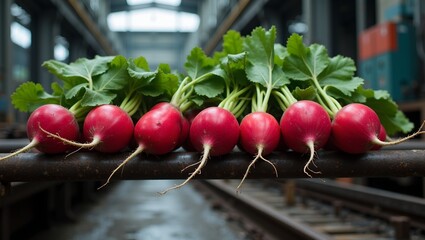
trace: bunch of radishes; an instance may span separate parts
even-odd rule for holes
[[[181,147],[189,151],[197,151],[203,154],[201,160],[187,167],[196,167],[186,181],[161,193],[181,187],[201,171],[210,157],[230,154],[236,147],[255,156],[241,182],[245,179],[254,163],[260,159],[270,164],[277,176],[277,170],[266,156],[274,151],[292,151],[310,154],[303,172],[310,177],[319,171],[311,169],[317,150],[325,147],[353,154],[363,153],[381,146],[400,142],[386,142],[387,133],[409,132],[413,127],[386,92],[363,89],[363,80],[354,76],[355,66],[351,59],[340,56],[330,58],[322,45],[304,46],[301,36],[294,34],[288,39],[286,46],[275,43],[276,30],[273,26],[269,31],[259,27],[243,38],[238,32],[230,31],[223,37],[223,49],[209,58],[198,46],[191,51],[184,66],[186,74],[173,74],[167,64],[162,64],[153,72],[144,58],[128,59],[122,56],[81,59],[69,64],[51,60],[42,64],[61,81],[52,84],[52,93],[45,92],[41,85],[29,82],[21,85],[12,96],[12,102],[17,109],[32,112],[27,122],[27,133],[31,141],[29,145],[0,159],[4,160],[31,148],[50,154],[70,152],[85,148],[105,153],[112,153],[131,149],[130,143],[136,143],[135,150],[112,172],[107,184],[115,172],[140,153],[163,155]],[[418,131],[404,140],[422,132]]]

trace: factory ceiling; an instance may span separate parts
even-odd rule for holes
[[[181,60],[185,53],[183,49],[189,38],[191,33],[197,31],[200,19],[197,14],[199,5],[203,1],[191,0],[110,0],[110,13],[107,20],[109,28],[116,33],[122,44],[123,54],[129,57],[133,57],[144,56],[153,67],[160,63],[168,63],[172,68],[181,70],[182,65]]]

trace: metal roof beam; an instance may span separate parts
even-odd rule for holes
[[[149,3],[133,5],[124,4],[116,5],[111,5],[111,12],[130,11],[145,9],[152,8],[158,8],[167,10],[184,12],[193,13],[197,13],[198,9],[197,10],[197,5],[187,4],[182,3],[180,6],[175,6],[164,4],[153,2]]]

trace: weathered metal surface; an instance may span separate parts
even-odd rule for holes
[[[82,180],[105,180],[110,174],[129,154],[128,152],[117,154],[102,154],[91,152],[78,152],[68,156],[62,155],[49,155],[34,153],[24,153],[17,156],[0,162],[0,181],[6,182],[23,181],[50,181],[59,180],[63,181]],[[379,177],[390,176],[394,177],[415,176],[425,176],[425,150],[382,150],[360,155],[353,155],[330,151],[319,152],[315,161],[317,169],[322,174],[313,174],[313,177],[323,178],[344,177]],[[198,161],[201,155],[197,153],[177,151],[163,156],[157,156],[142,154],[128,162],[125,167],[114,175],[113,179],[185,179],[194,168],[189,168],[182,172],[185,167]],[[206,166],[196,178],[209,179],[241,179],[250,161],[254,157],[245,153],[236,151],[225,156],[210,158]],[[280,178],[306,178],[307,176],[302,170],[309,154],[299,154],[292,152],[272,153],[267,157],[276,167]],[[277,178],[271,166],[263,161],[259,161],[249,174],[249,178]],[[6,155],[0,153],[0,157]]]
[[[21,148],[29,143],[29,140],[27,139],[0,139],[0,153],[5,153],[15,151],[13,150]]]

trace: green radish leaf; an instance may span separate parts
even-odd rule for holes
[[[51,103],[52,104],[59,104],[60,100],[59,96],[54,96],[45,92],[41,84],[32,82],[25,82],[20,85],[14,92],[11,96],[12,103],[15,108],[23,112],[32,112],[37,108],[43,105]]]
[[[144,70],[148,72],[150,71],[150,68],[148,63],[146,59],[142,56],[141,56],[137,58],[132,60],[131,62],[136,66],[139,68]]]
[[[156,72],[152,72],[147,64],[147,62],[145,58],[144,57],[140,57],[136,59],[130,59],[128,68],[128,72],[131,78],[133,78],[137,84],[138,87],[141,87],[147,85],[155,78]]]
[[[364,81],[363,79],[357,77],[353,77],[356,70],[356,68],[353,60],[349,58],[340,56],[335,57],[331,58],[329,64],[325,70],[318,76],[319,83],[323,88],[331,87],[336,88],[344,94],[348,96],[353,92],[361,85],[363,85]]]
[[[245,37],[244,48],[247,53],[247,58],[248,62],[246,69],[248,79],[253,82],[258,83],[267,88],[277,88],[289,82],[282,70],[282,69],[275,64],[274,49],[275,45],[274,42],[276,38],[276,27],[273,27],[268,31],[261,27],[257,27],[252,31],[251,36]]]
[[[388,134],[393,134],[400,131],[406,134],[412,131],[414,127],[413,123],[408,119],[402,111],[398,110],[396,114],[392,117],[385,120],[381,120],[381,122],[384,121],[383,125],[387,127],[385,128],[388,129]]]
[[[239,32],[233,30],[229,30],[223,37],[223,49],[225,53],[230,54],[237,54],[243,52],[243,42],[245,40],[241,36]]]
[[[283,59],[289,55],[285,47],[280,44],[276,43],[274,46],[275,57],[274,58],[274,63],[278,65],[279,66],[283,66]]]
[[[67,91],[64,96],[66,97],[64,98],[68,100],[74,98],[78,95],[84,93],[88,88],[86,83],[82,83],[80,84],[75,86]]]
[[[243,44],[244,38],[242,37],[241,36],[239,32],[233,30],[229,30],[223,37],[223,42],[222,46],[223,50],[219,52],[214,52],[213,58],[217,63],[221,62],[221,59],[229,54],[238,54],[243,52]]]
[[[316,89],[312,86],[308,86],[310,87],[304,88],[296,87],[293,91],[292,93],[294,97],[298,100],[314,100],[316,97]]]
[[[87,88],[81,100],[81,106],[86,107],[93,107],[105,104],[110,104],[116,96],[117,95],[112,93],[106,92],[101,92],[95,91],[88,89]]]
[[[104,57],[102,56],[97,56],[93,59],[81,58],[69,64],[67,64],[54,60],[50,60],[43,63],[42,66],[47,68],[49,71],[55,75],[65,83],[65,89],[73,88],[72,87],[84,82],[88,83],[89,87],[91,87],[93,83],[93,77],[102,74],[108,70],[108,63],[114,58],[111,56]]]
[[[228,85],[239,86],[244,86],[248,85],[248,80],[246,76],[245,70],[246,58],[246,54],[247,53],[244,52],[237,54],[229,54],[222,58],[221,61],[221,67],[224,71],[225,72],[225,76],[223,76]]]
[[[215,77],[211,77],[208,81],[202,81],[195,85],[194,89],[197,94],[203,96],[207,96],[205,97],[211,98],[215,97],[222,93],[225,86],[223,79],[223,78],[216,76]]]
[[[342,81],[334,81],[334,83],[333,84],[325,85],[326,86],[325,88],[328,94],[332,96],[331,89],[334,89],[333,92],[339,92],[344,95],[350,97],[353,93],[359,86],[363,85],[364,81],[363,79],[358,77],[355,77],[350,80]]]
[[[207,57],[206,55],[201,48],[195,46],[187,57],[186,63],[185,61],[184,67],[188,75],[192,80],[196,79],[205,74],[216,71],[215,70],[215,61],[211,58]]]
[[[170,72],[170,68],[169,65],[165,64],[160,64],[156,72],[155,77],[150,83],[151,84],[144,86],[146,87],[141,88],[141,93],[148,96],[155,97],[165,94],[169,99],[174,93],[177,90],[179,82],[178,81],[178,77]]]
[[[191,101],[197,105],[198,107],[202,107],[204,103],[204,99],[198,96],[194,96],[196,97],[191,98]]]
[[[53,90],[53,95],[56,96],[62,96],[64,94],[64,90],[63,89],[57,82],[53,82],[51,85],[51,89]]]
[[[300,39],[298,38],[293,38],[293,34],[288,41],[287,49],[290,55],[284,59],[283,64],[283,69],[287,77],[291,78],[295,80],[306,80],[317,79],[320,73],[328,66],[330,61],[325,47],[321,45],[315,44],[311,45],[309,48],[305,48],[303,44],[304,49],[300,47],[300,42],[294,42],[294,39]]]
[[[128,64],[127,60],[124,56],[119,55],[112,60],[109,65],[109,69],[104,73],[94,79],[94,89],[98,91],[106,91],[110,90],[113,91],[117,91],[123,89],[126,85],[130,77],[128,71],[127,72]]]
[[[319,76],[319,80],[324,84],[329,82],[329,85],[333,84],[335,81],[348,80],[352,79],[356,70],[355,64],[353,60],[351,58],[345,57],[339,55],[329,59],[329,64]]]
[[[305,57],[307,54],[308,50],[303,43],[303,37],[297,34],[293,34],[288,38],[287,43],[287,50],[289,54],[294,55],[300,58],[305,58]]]
[[[67,64],[56,60],[48,60],[43,63],[42,66],[46,68],[49,72],[56,76],[58,79],[62,80],[64,84],[63,83],[64,89],[65,91],[72,88],[77,85],[84,83],[87,83],[87,81],[79,76],[64,76],[62,73],[63,69],[65,69],[69,67]]]
[[[397,132],[401,132],[406,133],[410,132],[413,128],[413,124],[409,121],[401,111],[399,111],[397,106],[392,100],[384,98],[370,98],[366,100],[365,104],[373,109],[378,115],[382,124],[386,130],[387,134],[391,135]]]

